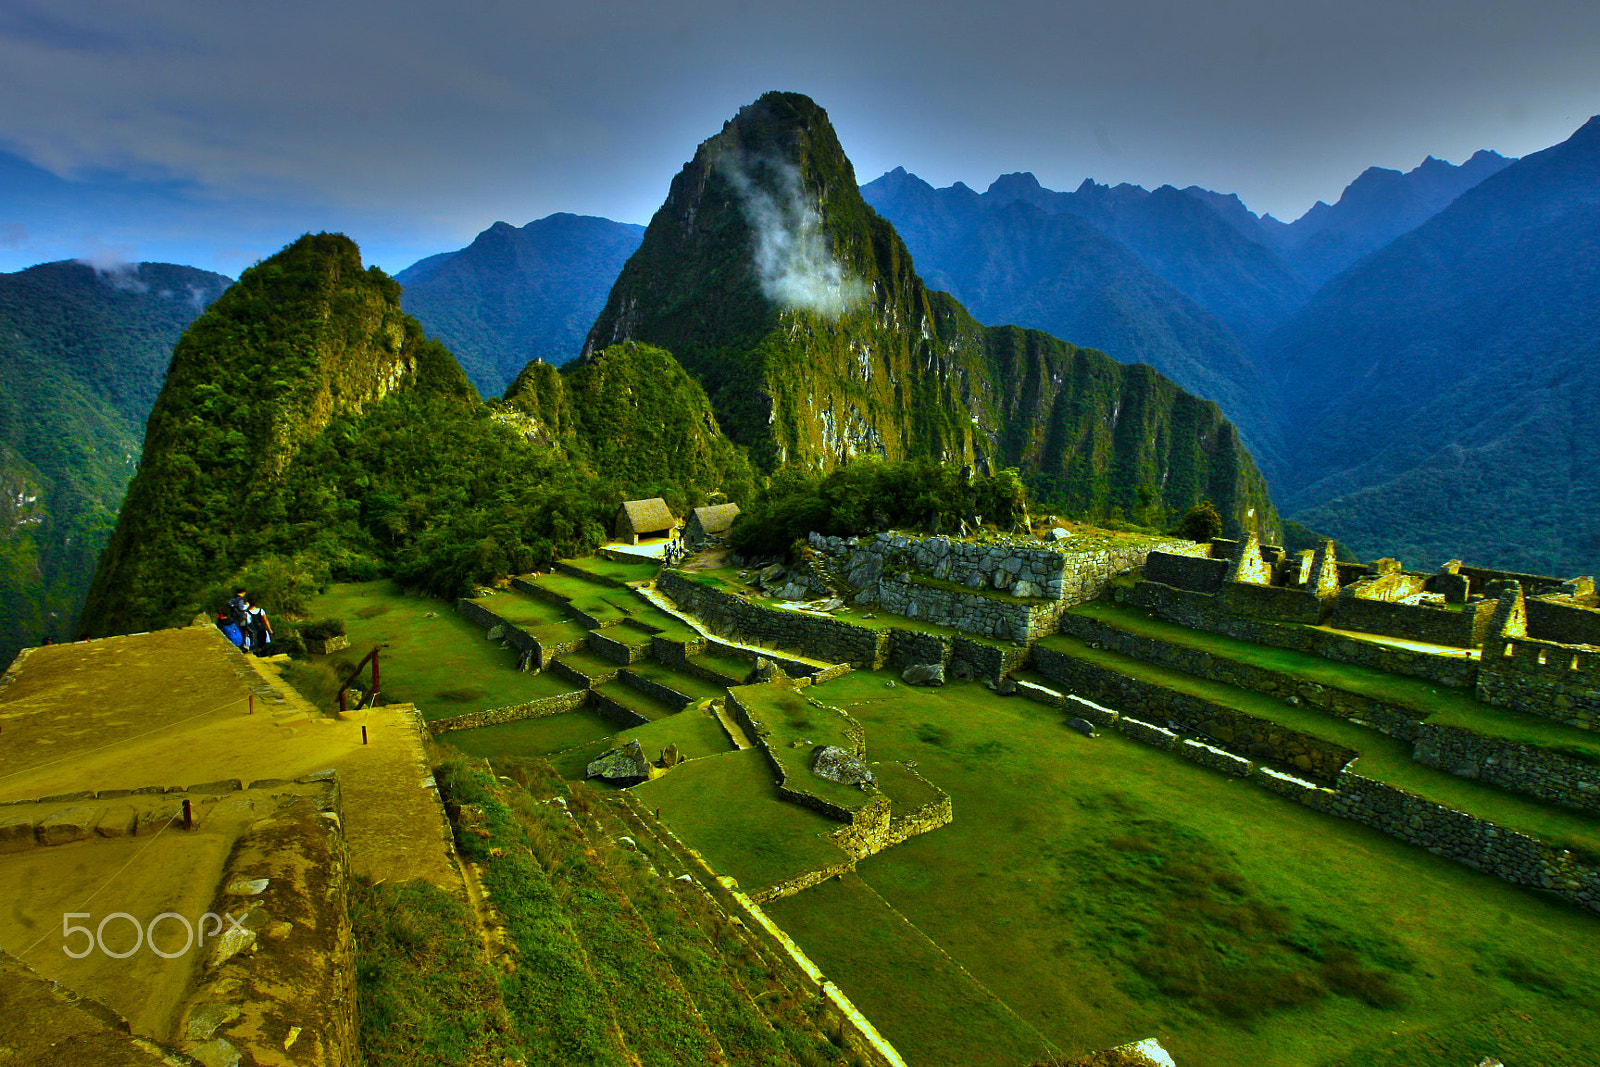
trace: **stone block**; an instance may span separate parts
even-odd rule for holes
[[[35,827],[32,817],[25,815],[0,815],[0,854],[20,851],[32,848],[35,843]]]
[[[136,828],[138,812],[132,805],[123,804],[110,806],[105,809],[102,817],[95,829],[97,835],[104,838],[115,838],[133,835]]]
[[[90,806],[79,806],[53,811],[37,823],[37,839],[41,845],[60,845],[84,839],[92,835],[102,816],[101,808]]]
[[[1062,705],[1069,713],[1082,718],[1098,726],[1107,727],[1113,726],[1120,717],[1120,713],[1075,695],[1067,694],[1062,697]]]

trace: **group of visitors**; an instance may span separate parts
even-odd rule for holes
[[[230,641],[243,651],[266,656],[272,643],[273,632],[265,611],[247,596],[245,588],[238,588],[217,617],[217,626]]]
[[[689,555],[689,551],[681,536],[674,538],[667,542],[663,548],[663,563],[668,566],[674,566]]]

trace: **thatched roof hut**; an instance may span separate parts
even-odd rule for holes
[[[627,501],[622,504],[614,522],[614,535],[617,540],[636,545],[641,537],[671,537],[676,532],[678,521],[661,497],[643,500]]]
[[[694,508],[685,525],[684,532],[684,541],[690,545],[700,544],[712,539],[725,536],[740,511],[739,505],[732,503]]]

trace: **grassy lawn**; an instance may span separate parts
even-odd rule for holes
[[[693,628],[675,616],[647,601],[643,601],[641,608],[632,614],[632,618],[656,629],[664,636],[680,641],[687,641],[700,636]]]
[[[428,720],[523,703],[572,690],[573,685],[551,675],[516,671],[518,653],[486,639],[484,631],[455,614],[452,605],[436,599],[405,596],[392,581],[333,585],[310,604],[311,616],[343,618],[351,641],[349,650],[313,661],[331,665],[341,678],[363,655],[375,645],[383,645],[380,664],[384,700],[415,703]]]
[[[617,561],[598,556],[569,559],[561,562],[590,574],[623,582],[647,581],[653,578],[659,569],[659,564],[642,561]]]
[[[1093,600],[1070,611],[1116,628],[1301,679],[1392,703],[1415,711],[1417,717],[1435,724],[1459,727],[1482,735],[1542,747],[1600,763],[1600,735],[1536,716],[1485,704],[1464,691],[1370,668],[1336,663],[1312,654],[1266,646],[1180,626],[1131,606]]]
[[[860,878],[981,983],[1069,1055],[1157,1035],[1181,1065],[1299,1067],[1334,1064],[1430,1067],[1496,1055],[1509,1064],[1588,1064],[1600,1057],[1600,982],[1589,962],[1600,948],[1597,917],[1206,770],[1108,731],[1092,741],[1062,727],[1060,712],[965,683],[909,693],[884,686],[885,675],[856,672],[817,688],[816,697],[841,706],[865,725],[874,759],[915,759],[918,771],[953,796],[955,822],[860,863]],[[970,1061],[955,1012],[930,1012],[885,971],[877,931],[894,928],[880,900],[833,892],[831,883],[773,906],[782,923],[917,1067]],[[1026,1065],[1032,1051],[1017,1046],[991,1062]]]
[[[720,699],[726,695],[726,687],[713,684],[696,676],[681,672],[668,665],[654,660],[647,659],[638,661],[628,666],[626,670],[640,677],[663,685],[696,701],[704,699]]]
[[[799,874],[839,862],[844,854],[822,835],[837,829],[839,824],[805,808],[778,799],[771,771],[758,749],[745,749],[687,762],[659,778],[634,787],[635,794],[648,807],[661,810],[661,818],[720,873],[730,874],[749,892]]]
[[[1353,770],[1438,803],[1494,821],[1498,824],[1600,858],[1600,822],[1581,813],[1474,780],[1462,778],[1412,761],[1410,744],[1305,705],[1293,706],[1279,699],[1140,661],[1106,649],[1092,649],[1082,641],[1061,634],[1041,640],[1041,646],[1180,692],[1191,694],[1350,748],[1362,753]]]
[[[600,693],[626,708],[650,719],[654,720],[673,713],[676,709],[647,695],[618,678],[593,688],[596,692]]]
[[[730,653],[717,652],[709,649],[703,653],[689,657],[693,663],[731,679],[730,684],[741,684],[744,678],[750,673],[754,666],[754,659],[745,659]]]
[[[504,590],[487,597],[479,598],[474,602],[524,630],[530,630],[568,619],[566,612],[556,605],[513,590]]]
[[[885,902],[856,875],[847,875],[767,906],[768,913],[817,960],[845,957],[859,962],[845,991],[911,1065],[962,1065],[966,1067],[1007,1067],[1040,1059],[1054,1051],[1039,1032],[1022,1019]],[[884,1019],[918,1019],[936,1024],[890,1030]],[[831,978],[843,980],[830,963],[822,963]]]
[[[621,665],[585,647],[570,653],[563,654],[556,659],[591,678],[621,669]]]
[[[569,618],[535,627],[528,628],[528,632],[548,648],[554,645],[565,644],[571,641],[581,639],[589,632],[588,628],[576,620]]]
[[[488,758],[543,757],[594,741],[609,738],[617,725],[586,706],[570,712],[520,720],[499,725],[446,733],[436,738],[440,743],[451,745],[469,755]]]
[[[914,811],[938,799],[938,794],[928,781],[918,778],[900,762],[891,760],[869,761],[868,765],[873,773],[880,790],[890,798],[894,814],[898,815]]]

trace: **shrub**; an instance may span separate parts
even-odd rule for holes
[[[345,635],[346,631],[345,625],[342,619],[332,618],[327,618],[300,624],[297,629],[300,637],[305,640],[326,640],[333,637]]]

